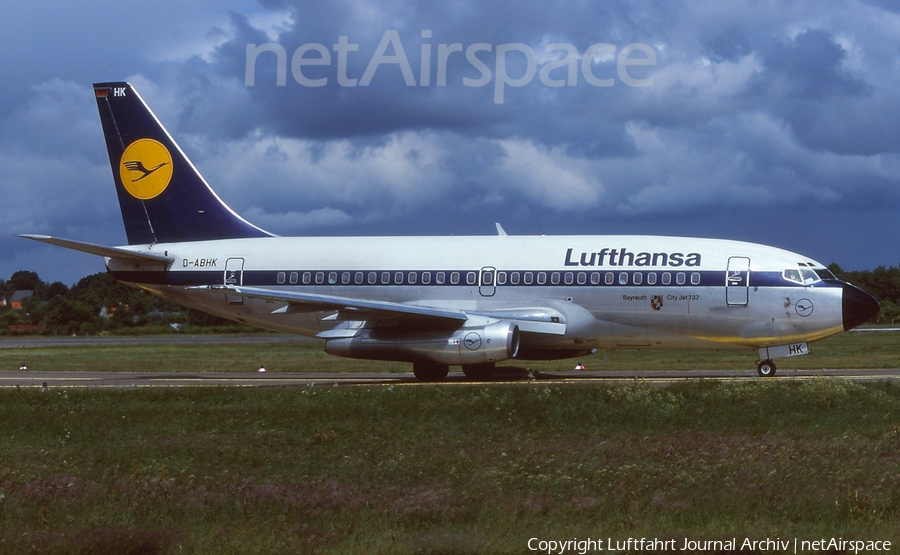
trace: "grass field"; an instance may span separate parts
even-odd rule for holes
[[[289,342],[263,342],[258,343],[175,345],[157,344],[125,346],[77,346],[34,348],[0,348],[0,370],[14,370],[24,363],[32,371],[135,371],[140,372],[255,371],[262,363],[269,372],[410,372],[412,367],[405,363],[361,361],[330,356],[323,352],[323,343],[317,341]],[[900,368],[900,332],[850,332],[811,344],[811,355],[777,360],[779,369],[862,368]],[[589,370],[642,370],[755,369],[756,351],[682,351],[618,350],[607,359],[603,352],[581,359]],[[573,370],[575,360],[558,361],[508,361],[502,364],[544,371]],[[0,340],[0,347],[5,341],[15,345],[15,340]]]
[[[865,385],[826,379],[806,381],[760,381],[737,386],[694,381],[661,389],[639,384],[616,386],[425,386],[306,389],[225,389],[0,391],[0,553],[526,553],[528,539],[625,538],[721,539],[832,538],[900,541],[900,387],[889,383]]]
[[[548,540],[653,538],[702,541],[836,538],[900,542],[900,386],[892,382],[857,383],[821,378],[809,380],[760,380],[739,384],[693,381],[662,388],[637,382],[619,385],[470,385],[313,388],[184,388],[149,390],[0,389],[0,553],[152,554],[157,553],[529,553],[529,538]],[[370,364],[327,357],[316,344],[157,346],[0,350],[4,364],[17,368],[22,354],[37,354],[28,364],[39,369],[171,370],[253,370],[261,361],[274,371],[371,370]],[[898,333],[847,334],[816,345],[813,355],[783,361],[808,367],[896,367]],[[752,364],[752,353],[621,352],[605,363],[601,355],[584,361],[591,368],[742,368]],[[571,369],[567,362],[534,365],[538,369]],[[406,365],[374,365],[385,371],[406,370]]]

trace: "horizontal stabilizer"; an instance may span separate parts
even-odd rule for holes
[[[31,234],[18,234],[19,237],[25,238],[65,248],[90,254],[144,265],[149,264],[171,264],[175,258],[157,253],[138,252],[119,247],[111,247],[53,237],[45,235]]]

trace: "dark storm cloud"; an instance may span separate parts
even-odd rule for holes
[[[646,6],[614,3],[522,5],[518,3],[342,3],[311,9],[301,3],[279,2],[266,7],[291,13],[294,21],[273,41],[241,14],[232,14],[230,40],[218,46],[204,70],[223,79],[241,79],[247,68],[247,44],[278,43],[288,56],[285,85],[277,86],[275,55],[267,51],[256,57],[255,84],[247,89],[249,111],[228,112],[211,126],[234,138],[255,132],[295,142],[277,158],[251,156],[240,164],[282,166],[269,174],[267,191],[241,195],[239,184],[223,175],[225,186],[262,215],[277,214],[279,205],[301,215],[326,205],[351,216],[355,222],[392,221],[411,210],[428,213],[428,203],[464,197],[466,206],[508,211],[523,203],[540,203],[544,210],[598,210],[605,214],[670,214],[702,207],[788,205],[868,198],[860,188],[895,188],[896,176],[876,172],[877,164],[851,159],[842,164],[832,156],[894,152],[891,134],[869,134],[856,117],[874,102],[892,102],[857,71],[841,39],[853,34],[846,28],[793,30],[798,24],[742,5],[733,10],[680,5]],[[658,60],[654,68],[630,68],[654,79],[653,87],[595,87],[585,84],[580,65],[577,87],[548,88],[536,77],[523,88],[507,87],[504,104],[493,103],[493,86],[465,87],[461,80],[479,75],[461,52],[448,57],[447,86],[436,86],[436,52],[440,44],[525,43],[546,63],[545,44],[571,43],[581,56],[590,44],[643,42],[653,46]],[[398,64],[382,64],[368,86],[345,87],[337,84],[335,46],[342,35],[359,49],[347,54],[347,77],[360,80],[381,39],[395,29],[417,86],[408,86]],[[302,68],[308,78],[328,78],[325,87],[303,87],[293,79],[289,59],[298,46],[319,43],[331,56],[330,66]],[[432,61],[429,86],[419,86],[422,44],[431,45]],[[185,111],[180,123],[199,133],[210,117],[193,118]],[[599,75],[617,77],[614,59],[592,65]],[[409,158],[414,144],[431,151],[426,163]],[[378,177],[375,160],[396,171],[395,178]],[[492,155],[471,157],[461,145],[470,144]],[[512,55],[509,74],[521,75],[524,66]],[[552,192],[531,177],[564,183]],[[420,221],[434,224],[445,217],[440,210]],[[495,72],[493,53],[481,53],[483,61]],[[331,167],[324,184],[310,175]],[[852,169],[820,171],[833,165]],[[852,44],[865,55],[865,43]],[[790,16],[803,21],[802,9]],[[398,54],[393,44],[385,54]]]
[[[830,32],[820,29],[813,29],[802,33],[790,41],[780,41],[769,45],[762,51],[762,59],[767,69],[758,76],[758,86],[765,88],[781,88],[778,94],[798,100],[820,100],[829,96],[857,96],[871,91],[871,86],[842,68],[842,64],[847,56],[847,52],[835,42]]]
[[[760,53],[765,68],[754,76],[748,88],[747,97],[757,104],[758,108],[767,110],[786,121],[801,142],[810,148],[845,154],[860,154],[867,155],[898,151],[900,134],[896,125],[885,119],[886,114],[898,115],[897,93],[885,87],[897,83],[886,84],[875,71],[871,76],[876,80],[875,84],[868,82],[861,72],[848,69],[849,53],[837,40],[835,34],[822,29],[811,29],[789,40],[783,39],[768,44]]]
[[[852,268],[897,262],[853,245],[882,241],[876,221],[900,215],[900,78],[896,71],[898,14],[891,3],[871,0],[832,5],[803,1],[765,6],[750,2],[447,2],[401,0],[316,2],[231,0],[215,3],[134,4],[97,0],[70,6],[46,0],[8,8],[0,25],[5,80],[0,85],[0,162],[4,166],[0,278],[27,264],[74,279],[89,272],[69,261],[62,270],[41,246],[10,238],[13,232],[43,232],[106,244],[124,241],[90,84],[95,81],[130,79],[220,195],[241,214],[279,234],[369,234],[492,233],[498,219],[513,233],[659,233],[729,237],[776,244]],[[522,43],[535,52],[535,75],[524,87],[505,86],[497,103],[497,46]],[[546,45],[571,44],[577,53],[575,86],[551,87],[541,79],[541,69],[565,54]],[[367,86],[359,85],[378,46],[395,31],[414,78],[411,87],[399,64],[382,63]],[[332,59],[328,66],[301,66],[307,79],[328,78],[325,87],[303,86],[294,79],[290,59],[299,46],[319,43]],[[657,63],[626,68],[632,78],[653,80],[650,87],[628,86],[618,72],[617,57],[632,42],[648,45]],[[246,84],[247,44],[284,47],[286,83],[279,87],[274,53],[257,55],[253,87]],[[589,66],[596,78],[614,78],[613,87],[589,85],[581,62],[586,49],[601,42],[616,46],[611,56],[600,53]],[[338,84],[336,46],[344,35],[358,50],[347,53],[347,78],[358,80],[355,88]],[[482,87],[463,84],[481,76],[464,51],[477,42],[492,47],[477,54],[492,76]],[[438,49],[459,44],[447,60],[445,85],[437,85]],[[506,56],[510,78],[522,76],[528,67],[521,51]],[[431,47],[427,86],[420,79],[422,55]],[[900,239],[894,238],[878,252],[900,251]],[[549,73],[553,80],[569,78],[565,66]],[[393,42],[384,55],[399,55]]]
[[[330,51],[331,64],[324,67],[305,67],[302,71],[313,79],[328,78],[325,87],[303,87],[296,83],[289,68],[286,85],[276,87],[275,54],[267,51],[255,56],[254,86],[249,88],[254,102],[266,108],[266,115],[257,125],[287,136],[322,138],[360,136],[418,129],[448,129],[471,135],[506,136],[511,133],[546,134],[558,143],[585,138],[585,110],[602,126],[607,117],[597,117],[597,107],[610,114],[607,104],[626,93],[585,84],[579,67],[581,86],[571,90],[548,90],[537,75],[523,89],[506,87],[505,95],[511,100],[500,105],[493,103],[495,78],[485,86],[466,87],[461,80],[479,78],[480,72],[467,60],[465,52],[454,52],[447,57],[447,86],[436,85],[438,49],[443,45],[458,45],[462,50],[476,43],[495,45],[524,42],[545,58],[544,45],[554,42],[572,44],[581,54],[594,43],[614,43],[619,49],[640,39],[640,32],[627,22],[632,11],[612,4],[591,4],[574,13],[566,3],[523,7],[518,3],[473,3],[464,5],[436,3],[391,4],[393,9],[368,8],[367,12],[379,12],[373,21],[355,13],[353,3],[336,4],[334,9],[311,14],[303,4],[293,9],[295,26],[277,38],[289,58],[302,44],[318,44]],[[417,86],[408,86],[397,64],[381,64],[368,86],[342,87],[337,82],[337,54],[332,50],[342,35],[359,50],[347,54],[347,76],[360,80],[387,30],[396,30]],[[233,39],[217,48],[214,66],[221,75],[242,75],[247,67],[247,45],[272,43],[240,15],[233,15]],[[423,43],[431,49],[430,85],[419,86]],[[510,76],[522,76],[524,56],[515,51],[507,55]],[[616,77],[614,61],[593,66],[604,77]],[[477,54],[491,71],[496,71],[494,50]],[[565,69],[556,70],[554,78],[565,77]],[[655,16],[651,28],[661,25]],[[422,38],[422,31],[430,32],[432,37]],[[639,75],[643,69],[633,67],[631,71]],[[396,54],[392,46],[385,54]],[[560,50],[550,55],[560,57]]]
[[[900,5],[893,0],[864,0],[864,3],[873,5],[886,10],[897,13],[900,13]]]

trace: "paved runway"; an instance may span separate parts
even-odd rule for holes
[[[265,333],[246,333],[244,334],[187,334],[183,335],[179,334],[151,336],[102,336],[56,337],[35,336],[5,337],[0,338],[0,349],[21,349],[69,346],[115,346],[169,344],[244,344],[306,342],[315,342],[320,340],[293,335]],[[874,332],[900,332],[900,328],[856,328],[849,333]]]
[[[115,373],[10,371],[0,373],[0,387],[74,387],[123,388],[225,386],[238,387],[291,386],[296,387],[412,384],[432,386],[436,384],[420,384],[411,373],[284,373],[280,372],[252,373],[195,372],[187,373],[121,372]],[[473,382],[458,371],[452,372],[444,384],[529,384],[584,384],[636,380],[662,385],[685,380],[706,379],[724,381],[741,381],[760,380],[755,370],[623,371],[583,372],[530,372],[522,368],[499,367],[497,373],[487,382]],[[292,342],[304,342],[310,339],[284,334],[243,334],[239,335],[212,335],[54,338],[36,337],[5,338],[0,341],[0,348],[32,348],[65,346],[128,345],[168,343],[189,344]],[[795,370],[779,369],[775,379],[810,379],[826,377],[860,380],[900,380],[900,369]]]
[[[132,372],[113,373],[0,371],[0,387],[35,387],[120,388],[225,386],[230,387],[297,387],[419,384],[411,373],[254,373],[166,373]],[[712,380],[738,382],[761,380],[753,370],[634,371],[580,372],[531,372],[516,368],[502,368],[487,382],[474,382],[457,372],[452,373],[443,384],[563,384],[609,383],[636,380],[662,385],[687,380]],[[813,379],[826,377],[856,380],[900,380],[900,369],[847,369],[841,370],[779,370],[774,380],[797,379]],[[420,384],[430,386],[442,384]]]
[[[118,346],[141,345],[172,344],[182,345],[189,344],[251,344],[268,343],[311,342],[319,340],[299,336],[283,334],[253,333],[246,334],[200,335],[121,336],[48,337],[38,336],[28,336],[0,338],[0,349],[41,348],[71,346],[75,347],[94,346]]]

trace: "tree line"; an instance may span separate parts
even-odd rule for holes
[[[33,271],[17,271],[7,280],[0,279],[0,298],[6,302],[0,308],[0,335],[39,333],[51,335],[140,334],[188,332],[193,333],[213,331],[249,331],[253,328],[185,307],[114,280],[105,271],[84,277],[71,287],[59,282],[45,283]],[[12,301],[17,291],[32,292],[20,300],[21,308],[14,308]]]
[[[86,276],[70,287],[60,282],[45,283],[33,271],[17,271],[7,280],[0,279],[0,299],[6,302],[0,307],[0,335],[35,333],[54,335],[134,334],[221,331],[249,331],[253,328],[185,307],[116,281],[104,272]],[[883,324],[900,323],[900,267],[879,267],[873,270],[845,271],[835,263],[828,267],[837,277],[860,287],[875,296],[881,304],[881,311],[875,322]],[[21,308],[13,308],[12,299],[17,291],[32,292],[20,300]]]
[[[900,323],[900,267],[890,267],[880,266],[873,270],[851,271],[845,271],[837,263],[833,263],[827,267],[840,279],[856,285],[876,297],[881,305],[881,310],[875,322],[885,324]]]

